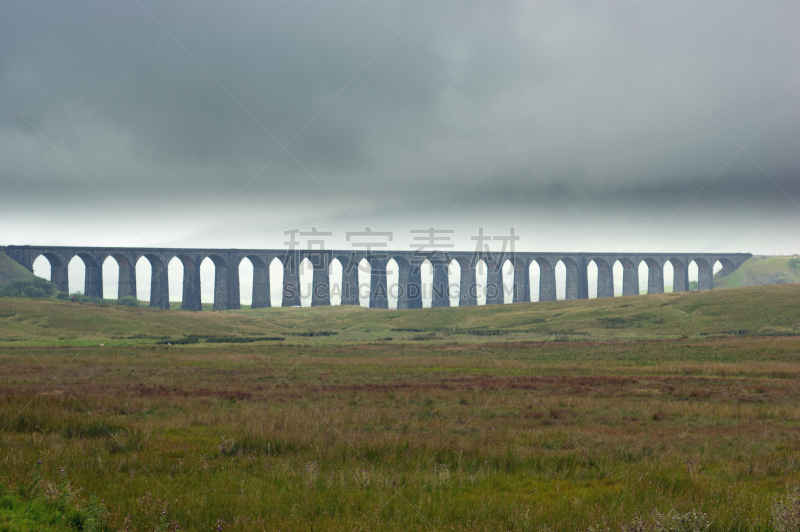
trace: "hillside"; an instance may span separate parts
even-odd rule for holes
[[[397,311],[373,310],[356,307],[275,308],[219,312],[194,312],[72,303],[68,301],[0,298],[0,345],[83,344],[124,344],[177,342],[189,335],[222,339],[267,337],[269,341],[284,341],[288,343],[359,343],[376,341],[411,342],[443,341],[450,342],[487,342],[550,339],[557,337],[590,338],[659,338],[721,334],[791,335],[800,334],[800,284],[599,299],[506,305]]]
[[[723,276],[719,271],[714,277],[714,288],[734,288],[752,286],[785,284],[792,283],[800,283],[800,259],[796,256],[792,257],[780,256],[754,256],[743,263],[739,268],[729,275]]]
[[[35,275],[24,267],[6,255],[5,252],[0,252],[0,283],[7,283],[17,278],[31,279],[35,278]]]

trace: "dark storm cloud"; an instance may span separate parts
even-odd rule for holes
[[[110,202],[102,218],[158,241],[189,239],[205,226],[221,235],[228,227],[246,244],[252,235],[300,225],[347,227],[402,224],[427,226],[442,220],[473,225],[505,217],[533,228],[545,218],[573,218],[596,240],[605,234],[586,227],[585,219],[617,225],[622,211],[655,229],[671,217],[713,215],[725,218],[798,217],[800,194],[800,99],[790,99],[800,87],[800,44],[793,26],[800,13],[795,2],[569,2],[312,2],[226,3],[208,2],[6,3],[0,10],[0,92],[24,117],[0,100],[0,194],[7,217],[36,212],[45,219],[56,205],[75,201]],[[30,127],[36,127],[53,145],[69,134],[59,149],[71,166],[52,153],[20,186],[14,187],[50,149]],[[5,223],[2,240],[28,237]],[[736,149],[758,133],[745,148],[757,163]],[[85,220],[67,229],[81,232]],[[154,20],[173,32],[174,42]],[[162,225],[147,217],[158,211]]]

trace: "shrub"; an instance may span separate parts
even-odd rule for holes
[[[121,298],[116,301],[116,305],[135,307],[140,307],[140,301],[136,298],[132,296],[126,296]]]
[[[48,296],[47,292],[43,289],[35,286],[29,286],[22,291],[24,297],[35,298],[43,298]]]
[[[67,299],[74,299],[75,302],[88,303],[94,303],[101,304],[105,302],[102,298],[88,296],[79,291],[69,295]]]
[[[58,291],[55,284],[42,278],[37,277],[33,279],[16,279],[7,284],[0,283],[0,295],[14,297],[41,298],[54,296]]]
[[[788,261],[788,264],[791,268],[796,269],[800,269],[800,258],[793,258]]]
[[[78,291],[78,292],[71,294],[71,298],[76,302],[100,302],[94,300],[97,298],[93,298],[82,293],[82,292]]]

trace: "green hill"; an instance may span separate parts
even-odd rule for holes
[[[752,286],[800,283],[800,259],[797,255],[793,257],[761,256],[754,256],[743,263],[739,268],[729,275],[723,276],[719,271],[714,277],[714,288],[734,288]]]
[[[24,279],[34,279],[36,276],[31,272],[21,265],[6,255],[5,252],[0,252],[0,283],[7,283],[13,280],[21,278]]]
[[[701,337],[715,334],[800,335],[800,284],[793,284],[612,298],[458,308],[425,309],[401,311],[373,310],[355,307],[274,308],[218,312],[196,312],[75,303],[60,300],[0,298],[0,345],[60,344],[64,345],[166,343],[186,343],[187,336],[194,335],[190,342],[284,341],[288,343],[351,344],[370,342],[494,342],[544,340],[557,338],[596,339]]]

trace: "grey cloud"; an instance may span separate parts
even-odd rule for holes
[[[800,99],[786,103],[800,87],[800,43],[792,26],[800,11],[793,1],[749,4],[674,2],[550,2],[430,2],[401,2],[375,2],[373,11],[362,2],[276,2],[264,4],[203,3],[173,32],[181,47],[168,37],[112,91],[114,87],[165,35],[137,4],[30,2],[0,7],[0,91],[25,117],[25,121],[0,100],[0,197],[4,196],[49,149],[26,120],[55,144],[111,91],[59,150],[128,219],[126,226],[152,227],[151,211],[158,210],[163,230],[194,220],[198,229],[220,208],[210,240],[222,242],[226,226],[246,241],[288,219],[305,225],[435,222],[452,207],[452,223],[484,219],[586,216],[616,225],[623,209],[655,227],[691,197],[717,170],[720,174],[685,208],[729,219],[794,217],[796,206],[749,158],[740,154],[721,167],[763,125],[747,149],[788,194],[799,200]],[[6,214],[36,211],[46,217],[52,204],[100,199],[69,166],[52,154],[3,204]],[[165,28],[171,29],[196,3],[142,3]],[[2,240],[15,240],[19,233],[3,227]],[[181,229],[169,238],[179,240],[193,231]],[[386,22],[396,30],[408,25],[397,39]],[[250,237],[246,217],[256,220]],[[606,239],[598,225],[592,236]]]

